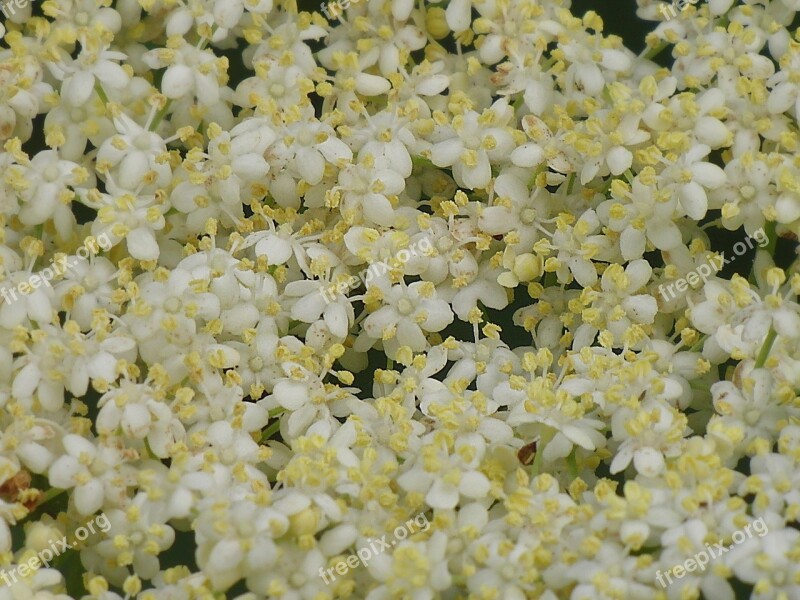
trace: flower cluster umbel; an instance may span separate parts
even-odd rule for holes
[[[16,287],[92,238],[118,240],[0,307],[0,569],[22,564],[99,513],[110,527],[67,550],[51,565],[0,589],[9,598],[105,600],[415,598],[731,598],[743,589],[759,600],[800,598],[800,260],[796,254],[800,217],[800,37],[796,28],[799,0],[700,1],[666,21],[653,0],[638,0],[638,15],[651,24],[644,52],[634,54],[594,11],[574,15],[569,0],[358,0],[331,20],[293,0],[45,0],[35,14],[19,12],[0,27],[0,288]],[[769,240],[694,286],[667,298],[658,289],[699,274],[723,240],[757,235]],[[769,528],[662,589],[656,577],[756,520]],[[336,568],[337,561],[369,546],[373,553],[361,568]],[[421,514],[427,525],[400,541],[395,533]]]

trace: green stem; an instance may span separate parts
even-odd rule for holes
[[[412,156],[412,165],[415,167],[429,168],[434,167],[433,163],[428,159],[421,156]]]
[[[689,350],[690,352],[694,352],[700,349],[708,336],[704,333],[699,339]]]
[[[766,223],[765,234],[768,240],[768,244],[765,249],[771,256],[774,256],[775,250],[777,245],[776,222],[769,221]]]
[[[261,439],[261,443],[268,441],[274,433],[278,431],[280,427],[280,419],[278,419],[274,422],[263,431]]]
[[[48,502],[58,496],[62,494],[66,491],[65,489],[55,488],[51,488],[43,494],[38,504],[40,506]]]
[[[150,131],[155,131],[158,126],[164,118],[168,112],[170,108],[172,103],[172,99],[168,99],[163,108],[157,113],[152,122],[149,128]]]
[[[772,325],[770,328],[755,363],[755,368],[759,368],[763,367],[770,353],[772,347],[777,336],[777,333]]]
[[[659,54],[666,48],[670,45],[666,42],[662,42],[655,47],[644,50],[640,55],[640,57],[646,59],[651,60]]]
[[[531,465],[531,476],[536,477],[539,473],[540,466],[542,461],[543,447],[541,440],[538,443],[537,451],[532,464]]]
[[[109,99],[102,86],[99,81],[96,81],[95,86],[95,90],[103,103],[106,105],[109,103]]]
[[[148,457],[152,459],[158,459],[158,458],[152,450],[152,449],[146,437],[144,440],[144,445],[146,450],[148,454]]]
[[[577,452],[574,448],[573,451],[568,455],[567,459],[567,463],[569,467],[572,476],[576,479],[579,477],[579,474],[577,466],[577,461],[576,452]]]

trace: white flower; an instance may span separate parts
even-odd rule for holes
[[[727,178],[725,172],[718,166],[700,159],[705,158],[710,152],[710,147],[704,144],[698,144],[669,164],[662,174],[666,182],[670,182],[668,189],[678,197],[681,206],[686,215],[692,219],[699,220],[704,217],[708,209],[708,203],[707,190],[714,190],[725,184]]]
[[[457,184],[470,189],[485,188],[491,180],[491,162],[507,158],[513,147],[513,139],[508,129],[504,127],[511,115],[511,110],[506,100],[498,100],[482,115],[474,111],[454,117],[451,125],[445,128],[437,135],[438,139],[431,149],[431,160],[438,167],[453,167],[453,173]],[[488,128],[484,123],[490,124]]]
[[[391,226],[395,218],[392,198],[404,191],[405,185],[403,177],[393,169],[389,168],[389,163],[384,159],[376,162],[371,155],[366,155],[359,163],[346,166],[340,171],[337,186],[333,189],[340,193],[342,198],[340,208],[343,218],[352,223],[364,222],[384,226]]]
[[[647,477],[656,477],[665,470],[665,458],[677,456],[681,450],[681,441],[685,433],[685,417],[670,406],[656,401],[647,401],[647,407],[643,406],[637,411],[623,409],[616,412],[613,417],[612,432],[614,439],[622,441],[610,465],[611,474],[623,471],[632,461],[636,471]],[[645,424],[645,420],[654,422]],[[649,417],[650,410],[654,416]],[[626,427],[626,422],[631,423]]]
[[[65,453],[54,461],[48,470],[48,479],[52,486],[64,489],[72,489],[72,498],[76,509],[82,516],[91,515],[103,506],[106,496],[111,494],[112,486],[118,487],[122,482],[112,483],[111,477],[121,458],[117,450],[94,442],[75,434],[67,434],[62,440]]]
[[[159,48],[149,51],[142,56],[142,60],[151,68],[159,69],[166,67],[161,83],[162,92],[167,98],[176,99],[194,96],[202,105],[211,106],[220,99],[220,88],[218,77],[222,67],[213,52],[190,45],[182,36],[177,38],[178,42],[174,48],[164,49]]]
[[[70,188],[91,186],[92,182],[88,178],[88,174],[74,162],[61,159],[57,151],[51,150],[38,153],[19,172],[18,176],[24,178],[29,184],[19,195],[22,205],[18,215],[26,225],[38,225],[52,219],[55,223],[61,236],[68,237],[74,223],[74,218],[66,202],[75,196]]]
[[[67,58],[47,65],[55,77],[62,82],[61,95],[65,102],[74,107],[78,107],[86,103],[90,98],[95,90],[95,85],[99,84],[104,88],[116,90],[123,88],[128,84],[130,78],[127,72],[116,62],[128,58],[125,53],[104,48],[88,47],[84,45],[74,61]]]
[[[166,145],[161,136],[146,129],[126,115],[122,114],[114,118],[114,123],[117,133],[102,144],[97,155],[98,160],[108,164],[113,169],[111,173],[114,177],[114,184],[126,190],[135,191],[143,184],[153,183],[160,187],[165,187],[170,180],[171,172],[169,165],[158,159],[166,153]]]
[[[426,332],[439,332],[453,321],[453,315],[446,301],[435,297],[433,285],[423,282],[416,282],[407,286],[403,284],[392,287],[385,296],[385,305],[371,314],[364,320],[363,333],[360,339],[364,344],[368,340],[383,340],[387,347],[396,349],[402,346],[408,346],[413,351],[423,351],[427,348]]]
[[[774,401],[774,381],[770,373],[763,369],[755,369],[751,372],[743,375],[740,389],[728,381],[721,381],[714,384],[711,389],[716,414],[708,424],[708,431],[713,436],[722,436],[723,441],[729,439],[742,448],[747,448],[750,443],[756,440],[773,440],[777,438],[779,422],[789,418],[798,411],[790,406],[782,406]]]

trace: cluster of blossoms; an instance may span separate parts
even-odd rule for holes
[[[667,21],[654,0],[639,0],[639,17],[653,29],[640,56],[604,32],[599,15],[574,16],[568,0],[361,0],[332,20],[289,0],[47,0],[17,11],[0,29],[0,286],[16,286],[47,264],[106,234],[115,244],[0,308],[0,568],[12,569],[102,512],[111,525],[36,572],[0,589],[0,600],[334,599],[661,599],[800,599],[800,267],[795,244],[800,226],[800,36],[795,29],[798,0],[711,0],[690,6]],[[738,274],[717,274],[670,299],[656,292],[714,258],[722,231],[739,240],[762,228],[770,243],[737,261]],[[769,529],[664,589],[655,578],[760,517]],[[319,574],[417,515],[432,525],[329,583]],[[378,261],[389,267],[356,286],[342,284]],[[401,262],[394,257],[424,241],[426,249]]]

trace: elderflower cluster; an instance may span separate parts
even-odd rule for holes
[[[68,261],[88,238],[114,241],[11,302],[0,298],[0,569],[10,572],[102,514],[109,526],[0,589],[0,600],[411,599],[800,599],[800,139],[799,0],[714,0],[690,4],[667,20],[659,0],[637,0],[648,47],[636,55],[594,13],[572,14],[568,0],[360,0],[327,19],[315,2],[276,0],[41,0],[0,24],[0,288],[14,289],[47,265]],[[658,293],[759,232],[768,240],[677,294]],[[665,587],[656,578],[717,542],[731,550]],[[375,540],[393,540],[362,565],[335,568]],[[732,545],[732,535],[756,520],[769,532]],[[415,518],[430,525],[402,538],[392,534]]]

